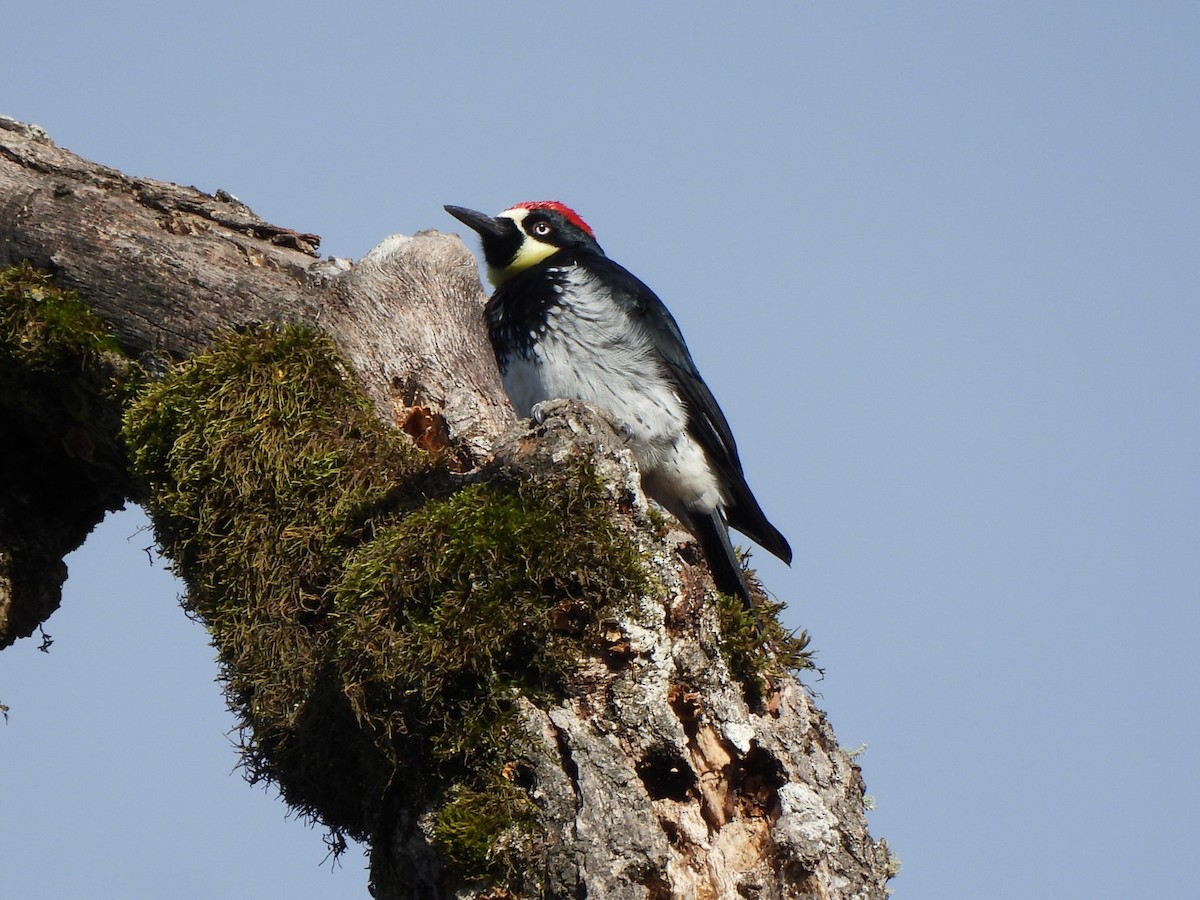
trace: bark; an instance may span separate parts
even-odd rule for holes
[[[892,869],[886,846],[868,834],[859,769],[837,745],[826,719],[791,677],[776,679],[763,701],[750,703],[723,661],[707,573],[682,533],[667,543],[653,534],[636,472],[618,437],[591,410],[572,404],[540,426],[515,422],[501,389],[479,315],[484,299],[473,258],[456,237],[430,232],[388,238],[357,263],[318,257],[319,238],[268,224],[230,195],[132,177],[80,158],[54,145],[40,129],[0,118],[0,267],[28,260],[74,290],[112,327],[131,356],[181,358],[203,347],[217,331],[253,322],[302,321],[332,334],[382,417],[410,431],[444,427],[464,467],[506,466],[534,473],[581,455],[591,460],[626,507],[667,599],[641,599],[629,616],[612,623],[609,653],[586,662],[568,700],[547,709],[525,703],[523,720],[532,747],[533,795],[545,837],[537,850],[539,871],[527,879],[543,896],[604,898],[883,897]],[[73,502],[60,502],[16,469],[0,474],[0,647],[32,632],[58,605],[64,554],[80,544],[104,513],[128,497],[128,486],[109,456],[72,490]],[[457,882],[436,857],[421,810],[401,810],[390,838],[377,841],[372,853],[372,883],[376,897],[477,897],[484,888]]]

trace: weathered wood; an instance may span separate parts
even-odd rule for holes
[[[159,352],[183,358],[205,344],[214,332],[252,322],[303,321],[333,334],[383,415],[390,417],[417,403],[448,411],[455,436],[479,453],[513,421],[480,320],[484,299],[473,257],[456,237],[432,232],[386,239],[356,265],[345,260],[317,258],[318,237],[267,224],[225,191],[212,196],[193,188],[133,177],[83,159],[55,145],[38,129],[0,118],[0,266],[26,260],[53,273],[59,285],[78,290],[95,312],[112,325],[124,346],[133,353]]]

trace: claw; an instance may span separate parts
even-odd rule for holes
[[[535,424],[540,425],[550,416],[566,405],[568,401],[561,399],[550,399],[534,404],[531,410],[531,418]]]

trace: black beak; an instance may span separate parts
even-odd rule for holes
[[[512,235],[515,230],[515,224],[511,219],[492,217],[476,211],[462,207],[445,204],[444,209],[457,219],[478,233],[485,242],[502,240]]]

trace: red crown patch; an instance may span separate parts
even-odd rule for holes
[[[532,210],[539,209],[552,210],[560,213],[572,223],[594,239],[595,235],[591,227],[575,211],[558,201],[532,201],[515,204],[513,208],[519,208]]]

